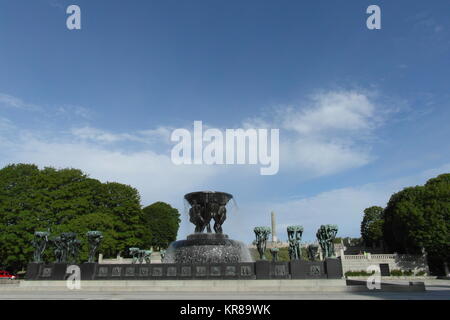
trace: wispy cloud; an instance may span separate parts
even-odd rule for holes
[[[386,115],[395,111],[376,102],[376,94],[364,92],[363,90],[339,90],[337,91],[326,91],[313,95],[303,103],[298,105],[277,106],[274,116],[259,117],[245,122],[247,127],[264,125],[281,129],[282,142],[281,140],[280,170],[287,172],[295,172],[309,178],[337,173],[346,170],[363,166],[374,160],[376,156],[371,154],[371,143],[376,140],[376,130],[384,124]]]
[[[26,102],[21,99],[14,96],[3,93],[0,93],[0,107],[13,108],[28,110],[32,110],[37,111],[42,109],[40,106]]]
[[[167,145],[170,143],[170,135],[173,129],[174,128],[168,127],[160,126],[155,129],[139,130],[134,132],[124,133],[116,133],[88,126],[72,128],[70,133],[76,138],[94,143],[109,144],[111,145],[123,142],[129,142],[150,145],[160,144]]]
[[[125,133],[113,133],[103,130],[91,127],[83,127],[79,128],[75,128],[70,131],[74,136],[86,140],[103,143],[113,143],[117,142],[128,141],[143,142],[141,138],[133,134]]]
[[[60,9],[63,9],[64,7],[61,0],[48,0],[48,4],[52,7]]]
[[[90,109],[81,106],[69,105],[64,105],[56,107],[56,114],[57,116],[70,117],[70,118],[74,116],[77,117],[87,120],[92,120],[93,118],[93,111]]]
[[[89,121],[94,119],[95,112],[88,108],[79,105],[63,104],[50,105],[46,104],[31,103],[19,97],[0,92],[0,111],[15,110],[23,112],[35,112],[40,114],[33,117],[39,120],[51,121],[56,119],[65,121],[82,120]]]
[[[10,131],[16,128],[16,127],[11,120],[8,119],[3,117],[0,117],[0,131]]]

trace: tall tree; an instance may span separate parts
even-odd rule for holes
[[[442,261],[448,261],[450,258],[450,174],[442,174],[435,178],[431,179],[423,186],[410,187],[392,195],[384,212],[384,219],[385,219],[383,231],[386,242],[391,249],[399,252],[412,253],[420,253],[423,247],[431,257],[436,257]]]
[[[163,202],[157,202],[143,208],[144,219],[146,227],[148,231],[146,238],[147,243],[150,245],[164,248],[171,242],[176,240],[180,222],[180,215],[178,210]]]
[[[361,235],[366,245],[370,246],[377,243],[382,239],[383,233],[383,208],[378,206],[372,206],[364,210],[364,216],[361,225]]]
[[[111,182],[103,185],[103,198],[101,211],[112,214],[116,222],[112,231],[115,233],[116,246],[115,247],[117,252],[121,252],[126,254],[129,247],[144,247],[145,245],[144,241],[145,229],[142,210],[140,203],[140,196],[137,190],[130,186],[118,183]]]
[[[1,267],[8,267],[13,270],[18,269],[31,258],[33,251],[30,244],[34,230],[42,227],[41,222],[33,212],[33,207],[31,201],[36,195],[33,187],[33,183],[39,175],[39,170],[36,165],[18,164],[16,165],[10,165],[0,170],[0,261]]]

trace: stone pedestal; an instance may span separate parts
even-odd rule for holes
[[[40,267],[41,263],[34,263],[34,262],[28,264],[26,273],[25,278],[27,280],[35,280],[38,278],[39,274]]]
[[[95,277],[97,263],[84,263],[80,265],[81,279],[82,280],[93,280]]]
[[[274,262],[266,260],[259,260],[255,262],[255,269],[256,279],[286,279],[290,278],[289,263],[285,262]]]
[[[292,279],[315,279],[327,278],[324,262],[322,261],[312,261],[294,260],[290,262],[290,273]]]
[[[339,279],[343,277],[342,266],[341,260],[338,258],[326,258],[325,261],[325,265],[327,277],[330,279]]]
[[[255,267],[256,279],[270,279],[271,277],[271,262],[270,262],[266,260],[259,260],[255,262]]]

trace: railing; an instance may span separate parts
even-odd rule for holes
[[[363,260],[368,259],[368,257],[363,255],[344,255],[345,260]]]
[[[395,254],[373,254],[372,256],[371,254],[371,259],[396,259],[397,255]]]

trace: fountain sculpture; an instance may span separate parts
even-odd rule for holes
[[[208,191],[194,192],[185,195],[184,198],[190,205],[189,214],[190,222],[195,225],[195,233],[188,236],[186,240],[172,242],[165,253],[163,263],[224,263],[253,262],[252,258],[248,249],[244,243],[235,240],[229,239],[228,235],[223,233],[222,225],[226,219],[227,210],[226,206],[233,197],[230,193]],[[214,222],[212,229],[211,228],[211,222]]]
[[[290,260],[297,260],[301,259],[301,254],[300,243],[303,232],[303,227],[301,226],[288,226],[287,228],[289,247],[289,254]]]
[[[333,243],[337,233],[338,229],[339,228],[335,225],[327,224],[329,225],[321,225],[316,235],[323,253],[325,258],[330,258],[335,257],[334,243]]]
[[[41,263],[42,261],[42,256],[44,252],[47,245],[49,233],[47,232],[40,231],[36,231],[34,234],[34,238],[32,242],[32,244],[34,248],[33,261],[36,263]]]
[[[268,227],[256,227],[255,226],[254,231],[256,238],[256,244],[257,250],[259,254],[259,258],[262,260],[266,260],[265,255],[265,253],[267,245],[267,241],[269,236],[272,230]]]

